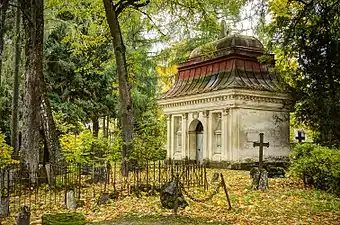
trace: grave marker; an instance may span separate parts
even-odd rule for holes
[[[263,166],[263,147],[267,147],[268,149],[269,145],[269,142],[264,143],[264,133],[260,133],[259,135],[260,137],[260,141],[258,142],[253,142],[253,147],[259,147],[259,170],[261,170]]]

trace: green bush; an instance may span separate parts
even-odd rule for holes
[[[86,223],[86,219],[84,215],[79,213],[59,213],[57,214],[46,214],[42,216],[42,225],[85,225]]]
[[[305,185],[309,185],[322,190],[328,191],[340,196],[340,149],[332,149],[311,144],[298,144],[294,149],[290,156],[291,161],[290,172],[293,176],[297,176],[304,180]]]
[[[17,161],[11,159],[11,156],[13,149],[12,147],[6,144],[5,139],[5,135],[2,134],[0,130],[0,168],[3,168],[10,165],[17,163]]]

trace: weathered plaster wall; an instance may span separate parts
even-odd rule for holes
[[[269,143],[269,148],[264,147],[264,158],[269,161],[273,161],[273,158],[287,157],[289,153],[289,112],[280,112],[260,110],[248,109],[244,109],[240,108],[239,110],[238,108],[239,114],[239,160],[244,161],[253,160],[258,161],[259,147],[253,148],[253,141],[259,141],[259,133],[262,132],[264,133],[264,141]]]

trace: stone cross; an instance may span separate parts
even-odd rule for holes
[[[305,133],[304,132],[300,130],[296,133],[298,133],[298,136],[295,137],[296,141],[297,139],[300,144],[304,139],[305,141],[305,136],[301,134]]]
[[[260,138],[260,142],[253,142],[253,147],[259,147],[259,170],[261,170],[263,165],[263,147],[267,147],[268,149],[269,145],[269,142],[264,143],[264,133],[261,133],[259,134]]]

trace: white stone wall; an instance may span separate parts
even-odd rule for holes
[[[264,147],[264,158],[271,161],[275,158],[280,157],[287,157],[289,153],[289,112],[280,112],[260,110],[250,109],[237,109],[239,112],[239,148],[238,155],[240,161],[244,161],[253,160],[258,161],[259,147],[253,148],[253,141],[259,141],[259,133],[264,133],[264,141],[269,143],[269,148]]]

